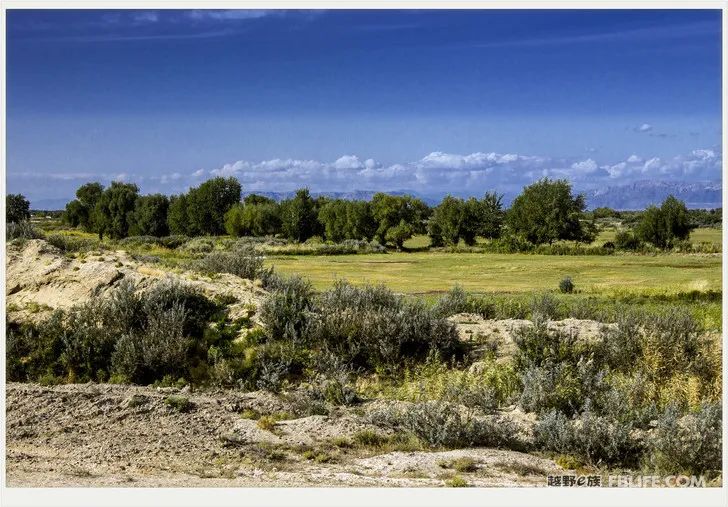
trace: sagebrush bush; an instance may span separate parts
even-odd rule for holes
[[[41,231],[37,230],[29,221],[23,221],[19,222],[10,222],[6,223],[6,241],[21,240],[42,239],[44,236]]]
[[[159,238],[161,245],[167,248],[172,249],[176,249],[182,246],[187,243],[191,239],[187,236],[183,235],[172,235]]]
[[[261,320],[265,327],[267,335],[272,339],[282,339],[301,344],[305,339],[310,317],[313,307],[313,288],[309,282],[300,277],[282,278],[277,278],[270,283],[272,292],[267,296],[261,305],[260,312]]]
[[[446,317],[460,313],[464,313],[469,311],[468,299],[468,295],[464,289],[459,285],[455,285],[454,287],[439,299],[433,308],[433,312],[440,317]]]
[[[696,474],[719,473],[722,466],[722,407],[720,403],[705,403],[696,411],[682,416],[675,405],[668,406],[657,422],[657,426],[648,438],[647,445],[649,453],[646,460],[646,465],[656,471],[663,473],[692,473]]]
[[[533,297],[531,304],[531,311],[532,319],[542,318],[543,319],[557,319],[561,317],[561,312],[559,302],[554,296],[548,293],[544,293]]]
[[[202,254],[212,252],[215,248],[215,244],[213,239],[206,237],[194,237],[188,241],[180,247],[187,252],[194,254]]]
[[[580,340],[576,333],[568,331],[548,328],[548,321],[541,317],[541,313],[537,313],[531,326],[523,326],[515,329],[513,333],[513,339],[517,349],[514,359],[516,367],[521,370],[531,366],[541,366],[547,363],[554,364],[565,362],[576,364],[580,358],[584,357],[588,352],[586,344]]]
[[[473,413],[443,401],[429,401],[427,402],[413,403],[403,407],[393,407],[373,412],[369,416],[369,420],[376,425],[410,432],[424,443],[434,448],[455,448],[479,446],[496,447],[508,445],[517,447],[516,436],[517,432],[513,422],[508,419],[500,417],[486,418],[476,417]]]
[[[284,384],[285,378],[290,369],[290,364],[284,361],[266,361],[261,366],[256,384],[258,388],[264,390],[276,393],[280,392]]]
[[[567,362],[554,363],[548,362],[542,366],[531,366],[522,373],[521,379],[523,387],[519,401],[519,405],[526,411],[540,413],[555,409],[571,414],[580,411],[588,399],[599,398],[607,390],[606,371],[596,369],[593,361],[582,358],[575,364]]]
[[[26,326],[17,332],[13,331],[12,352],[9,357],[14,380],[26,380],[49,374],[63,376],[69,381],[106,380],[112,375],[139,383],[148,383],[167,375],[182,375],[190,365],[191,336],[201,336],[205,324],[217,307],[192,287],[166,280],[157,283],[146,291],[141,291],[132,283],[123,280],[106,298],[97,298],[66,310],[57,310],[38,324]]]
[[[378,367],[393,368],[404,358],[425,358],[430,350],[438,350],[449,357],[457,352],[459,344],[456,328],[450,322],[436,317],[424,303],[407,299],[379,286],[369,286],[357,287],[342,281],[336,283],[333,288],[315,298],[310,284],[299,278],[275,281],[271,294],[264,301],[261,307],[261,318],[270,339],[288,341],[296,346],[337,355],[347,364],[371,370]]]
[[[324,345],[327,350],[338,355],[356,366],[371,369],[378,367],[396,368],[403,358],[415,358],[424,359],[431,350],[438,350],[447,358],[458,352],[459,343],[456,327],[448,321],[437,317],[423,302],[398,296],[383,287],[370,286],[356,287],[345,282],[339,282],[331,289],[321,294],[317,301],[316,310],[307,333],[310,338]]]
[[[197,270],[210,273],[229,273],[245,279],[253,280],[260,277],[260,275],[263,270],[263,258],[257,253],[253,247],[241,247],[228,251],[214,251],[209,253],[203,258],[194,263]]]
[[[613,465],[632,466],[637,463],[641,455],[640,443],[632,437],[632,425],[613,420],[596,414],[587,406],[586,410],[577,417],[570,419],[560,411],[555,410],[548,413],[539,419],[534,429],[534,436],[536,445],[543,449],[559,453],[576,455],[586,462],[593,465]]]

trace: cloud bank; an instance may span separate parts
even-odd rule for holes
[[[238,160],[213,169],[202,168],[187,172],[179,170],[167,173],[145,174],[123,171],[105,173],[83,172],[8,172],[9,192],[21,192],[33,200],[72,198],[77,187],[87,181],[99,181],[105,184],[115,181],[136,182],[143,193],[180,193],[212,177],[221,176],[238,178],[246,192],[266,191],[288,192],[305,186],[316,192],[345,192],[357,190],[380,191],[409,191],[428,196],[441,196],[447,193],[464,196],[479,196],[489,189],[512,195],[518,193],[523,186],[543,177],[568,179],[579,192],[647,180],[696,182],[703,181],[720,181],[722,172],[722,153],[718,148],[696,150],[672,158],[650,157],[634,154],[616,163],[599,163],[594,157],[569,159],[511,153],[477,152],[464,155],[434,151],[416,161],[390,164],[383,164],[373,159],[347,154],[331,161],[292,159],[275,159],[260,161]]]

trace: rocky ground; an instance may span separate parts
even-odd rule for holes
[[[73,486],[151,486],[170,487],[193,486],[368,486],[389,487],[442,486],[456,474],[466,480],[469,486],[546,486],[546,476],[562,470],[550,460],[509,450],[477,448],[436,452],[388,452],[371,448],[349,447],[340,444],[358,432],[374,428],[365,422],[367,410],[384,402],[371,402],[327,416],[314,416],[278,421],[272,428],[262,429],[256,420],[245,418],[249,412],[274,413],[287,409],[283,399],[269,393],[224,391],[187,392],[179,389],[94,384],[51,386],[9,383],[6,389],[7,411],[7,482],[9,486],[38,487]],[[474,465],[470,471],[456,472],[447,464],[462,457],[472,458]],[[191,405],[184,412],[173,408],[165,401],[171,396],[184,396]]]

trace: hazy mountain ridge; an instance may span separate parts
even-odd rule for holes
[[[679,182],[644,180],[625,185],[612,186],[585,192],[588,205],[590,209],[603,206],[624,210],[641,209],[653,204],[660,204],[667,196],[672,195],[684,201],[689,208],[711,208],[722,207],[722,182]]]

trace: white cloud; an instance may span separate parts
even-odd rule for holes
[[[334,163],[334,167],[338,169],[360,169],[364,167],[364,166],[357,156],[353,155],[345,155],[337,159]]]
[[[517,189],[541,177],[566,178],[581,187],[592,187],[604,184],[626,183],[632,180],[648,178],[676,179],[687,178],[719,179],[721,174],[720,157],[712,150],[695,150],[688,155],[665,159],[654,157],[646,160],[634,154],[624,160],[602,165],[592,158],[574,160],[511,153],[479,152],[468,154],[457,154],[434,151],[413,162],[383,165],[371,159],[362,160],[358,155],[346,154],[331,162],[290,159],[275,159],[258,162],[238,161],[210,171],[209,175],[233,175],[239,178],[244,187],[251,190],[289,191],[304,185],[318,191],[375,190],[397,190],[406,189],[423,192],[450,192],[479,194],[488,189],[497,188],[502,190]]]
[[[639,126],[635,128],[635,131],[640,132],[648,132],[652,130],[653,129],[652,125],[651,125],[647,123],[644,123]]]
[[[391,190],[407,190],[428,194],[443,194],[480,195],[491,188],[506,193],[518,192],[525,185],[543,177],[566,178],[577,188],[584,190],[648,179],[682,181],[720,180],[722,172],[722,154],[719,148],[695,150],[672,158],[660,157],[644,158],[632,154],[624,160],[601,163],[594,158],[558,158],[510,153],[484,152],[457,154],[434,151],[413,162],[382,164],[373,159],[347,154],[329,161],[294,159],[273,159],[261,161],[238,160],[213,169],[199,169],[190,173],[173,172],[148,176],[128,172],[100,174],[77,172],[54,172],[46,174],[35,172],[8,173],[9,185],[40,199],[51,196],[70,197],[80,184],[90,181],[99,181],[106,185],[113,180],[139,183],[141,193],[180,193],[214,176],[232,176],[240,181],[245,191],[291,191],[305,186],[314,191]]]
[[[203,9],[205,10],[195,10],[189,11],[185,14],[191,19],[198,20],[207,20],[226,21],[258,19],[276,14],[281,11],[271,10],[247,10],[243,9],[217,10]]]
[[[137,23],[156,23],[159,19],[159,14],[155,11],[139,11],[132,14],[132,20]]]

